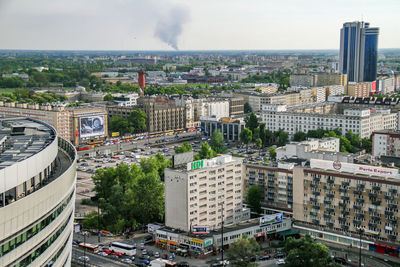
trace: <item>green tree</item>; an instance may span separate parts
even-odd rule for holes
[[[256,214],[261,214],[262,212],[261,203],[264,199],[264,192],[263,188],[258,185],[252,185],[248,190],[246,196],[246,201],[252,211],[258,213]]]
[[[263,143],[261,139],[262,138],[258,138],[256,141],[256,145],[259,150],[259,155],[261,155],[261,150]]]
[[[193,150],[191,145],[187,142],[185,142],[181,145],[183,146],[176,146],[174,149],[176,154],[192,151]]]
[[[226,149],[225,145],[225,141],[222,134],[220,130],[215,130],[212,134],[211,138],[210,143],[211,148],[218,154],[225,153],[227,149]]]
[[[355,147],[360,147],[361,139],[360,141],[360,136],[361,135],[353,133],[351,130],[349,131],[345,134],[345,137],[349,140],[351,145]]]
[[[269,149],[269,155],[272,161],[276,161],[276,157],[277,155],[275,147],[271,146]]]
[[[130,132],[129,124],[128,120],[119,116],[113,116],[111,119],[109,126],[110,130],[114,132],[120,132],[121,135],[123,135],[126,133]]]
[[[207,142],[203,142],[199,151],[198,155],[195,156],[196,161],[197,160],[204,159],[210,159],[215,157],[216,156],[216,152],[211,148]]]
[[[106,101],[110,101],[114,100],[114,97],[110,94],[108,94],[104,96],[103,100]]]
[[[255,113],[253,112],[249,115],[251,116],[246,116],[245,120],[245,124],[246,128],[250,129],[253,132],[255,128],[257,128],[259,124],[258,121],[258,119]]]
[[[311,236],[307,235],[299,240],[289,237],[285,243],[284,251],[287,255],[286,262],[285,266],[296,267],[302,267],[306,266],[309,267],[332,266],[341,266],[335,263],[330,255],[328,247],[320,243],[313,242]]]
[[[277,145],[280,146],[285,146],[289,141],[289,137],[288,133],[287,133],[283,131],[278,131],[278,138]]]
[[[147,127],[146,126],[147,116],[145,112],[140,109],[136,109],[138,110],[134,110],[129,116],[128,120],[130,124],[131,127],[133,127],[135,132],[138,133],[143,132],[145,131]]]
[[[244,112],[245,114],[253,112],[252,111],[252,109],[249,103],[247,101],[244,105]]]
[[[233,266],[243,267],[256,266],[258,265],[251,262],[251,258],[256,256],[260,252],[261,248],[260,246],[254,238],[249,238],[245,236],[240,238],[231,245],[227,251],[227,256]]]
[[[244,129],[240,134],[240,139],[245,145],[246,143],[246,151],[248,151],[248,145],[251,141],[252,139],[252,131],[249,129],[248,128],[244,128]]]
[[[262,147],[265,147],[266,145],[266,124],[264,122],[259,124],[259,137],[262,141]]]
[[[83,228],[88,229],[98,229],[98,215],[97,211],[92,210],[87,214],[86,214],[84,219],[82,223],[83,227]]]
[[[361,141],[361,148],[365,150],[366,150],[367,153],[370,153],[372,150],[372,143],[371,139],[367,138],[363,138]]]
[[[297,132],[296,132],[293,137],[293,141],[299,142],[302,141],[307,140],[307,134],[301,131]]]

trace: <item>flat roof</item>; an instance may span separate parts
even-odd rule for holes
[[[28,118],[0,118],[0,169],[4,168],[13,164],[24,160],[39,152],[49,145],[56,137],[56,132],[52,127],[40,121]]]

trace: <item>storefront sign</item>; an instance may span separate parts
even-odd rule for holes
[[[277,213],[275,214],[267,215],[260,218],[260,226],[264,226],[276,223],[282,222],[283,214],[281,213]]]
[[[204,247],[212,246],[211,245],[213,244],[213,240],[211,239],[206,239],[208,240],[204,240],[204,245],[203,243]]]
[[[201,244],[204,242],[202,240],[194,238],[191,239],[192,242]]]
[[[170,244],[174,245],[178,245],[178,243],[173,241],[168,240],[167,243]]]
[[[399,170],[398,169],[378,167],[374,166],[368,165],[353,164],[344,162],[333,161],[314,159],[310,159],[310,168],[312,169],[316,168],[341,171],[352,173],[356,173],[374,176],[388,177],[395,178],[400,178]]]
[[[199,161],[195,161],[187,164],[190,164],[190,170],[194,170],[200,168],[202,168],[204,165],[204,160],[197,160]]]

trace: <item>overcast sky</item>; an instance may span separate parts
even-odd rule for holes
[[[339,49],[339,31],[345,21],[363,20],[370,22],[371,27],[380,27],[379,48],[400,48],[400,24],[398,17],[400,10],[400,0],[185,0],[0,0],[0,49],[47,49],[90,50],[170,50],[176,47],[182,50],[208,50],[251,49],[267,50],[274,49]]]

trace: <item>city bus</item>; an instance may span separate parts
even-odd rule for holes
[[[127,244],[118,242],[112,242],[109,249],[112,251],[117,252],[124,254],[128,256],[135,256],[136,254],[136,247],[132,245]]]
[[[87,144],[94,147],[97,146],[101,145],[105,142],[102,141],[92,141],[94,142],[90,142]]]
[[[77,147],[77,151],[90,150],[91,146],[89,145],[80,145]]]
[[[98,251],[98,245],[88,244],[90,243],[85,243],[81,242],[83,243],[79,243],[79,247],[83,248],[90,251],[94,253]]]

